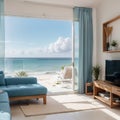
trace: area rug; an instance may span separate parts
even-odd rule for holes
[[[25,116],[30,116],[43,115],[54,114],[61,113],[72,112],[86,110],[90,110],[103,108],[104,106],[97,102],[92,98],[90,98],[84,95],[72,94],[67,94],[69,95],[65,95],[49,96],[47,98],[47,103],[46,105],[42,103],[42,101],[40,100],[36,101],[38,100],[30,101],[31,102],[27,105],[20,105],[20,107]]]

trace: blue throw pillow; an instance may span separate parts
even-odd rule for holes
[[[0,74],[4,74],[4,72],[2,71],[0,71]]]
[[[1,86],[5,85],[4,74],[1,74],[0,72],[0,86]]]

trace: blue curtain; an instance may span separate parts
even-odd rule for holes
[[[4,0],[0,0],[0,70],[4,70],[4,64],[5,50],[5,36],[4,23]]]
[[[77,37],[74,38],[78,38],[79,49],[78,54],[78,92],[80,93],[84,93],[85,91],[85,83],[87,82],[91,82],[92,80],[92,60],[93,54],[92,56],[93,52],[93,32],[92,15],[92,8],[83,8],[76,7],[73,9],[74,17],[74,23],[78,23],[73,25],[75,28],[78,27],[78,31],[76,31],[76,29],[75,30],[74,32],[77,33]]]

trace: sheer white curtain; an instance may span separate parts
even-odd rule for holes
[[[0,71],[3,70],[4,70],[4,65],[5,51],[5,35],[4,22],[4,0],[0,0]]]

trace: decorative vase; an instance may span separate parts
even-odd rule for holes
[[[107,47],[106,48],[107,51],[109,51],[109,50],[110,45],[108,41],[106,44]]]
[[[117,48],[116,46],[112,46],[111,49],[112,50],[114,51],[118,49]]]

